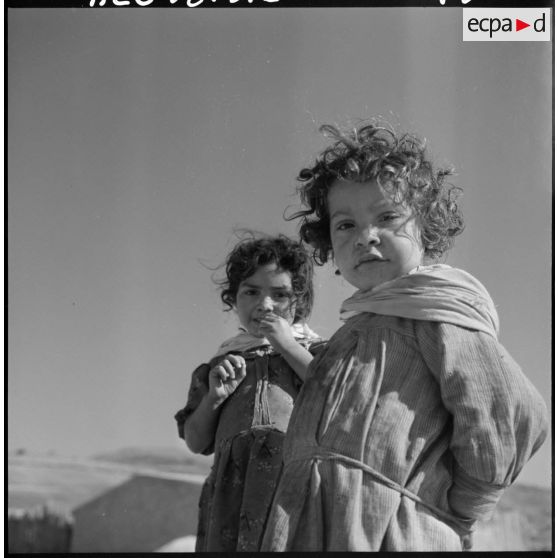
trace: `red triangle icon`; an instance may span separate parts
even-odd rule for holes
[[[525,22],[521,20],[516,18],[516,31],[519,31],[526,28],[526,27],[530,27],[530,24]]]

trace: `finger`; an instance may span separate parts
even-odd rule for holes
[[[243,367],[244,365],[244,359],[239,355],[228,355],[228,357],[235,369],[239,369]]]
[[[278,323],[277,322],[276,319],[271,318],[269,319],[262,319],[260,323],[261,327],[264,329],[266,329],[267,327],[268,330]]]
[[[246,361],[240,355],[238,358],[238,367],[237,372],[243,379],[245,375],[246,377]]]
[[[245,359],[241,356],[237,354],[237,379],[241,379],[245,377],[246,375],[246,363]]]
[[[247,373],[246,368],[246,364],[243,358],[241,364],[241,365],[237,370],[236,378],[239,382],[240,381],[245,377]]]
[[[287,323],[285,319],[281,316],[277,315],[274,315],[273,317],[269,319],[267,323],[268,323],[272,326],[275,326],[280,325],[284,323]]]
[[[228,378],[228,373],[222,365],[218,365],[213,368],[211,374],[217,379],[223,382],[226,382]]]
[[[227,359],[222,362],[221,365],[226,371],[227,373],[227,378],[230,379],[234,379],[236,374],[234,364],[230,362],[231,361]]]

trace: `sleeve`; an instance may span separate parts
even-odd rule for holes
[[[465,519],[480,520],[490,516],[504,489],[512,483],[528,460],[544,442],[549,428],[547,409],[541,396],[523,373],[518,365],[496,339],[487,334],[444,323],[425,322],[418,339],[425,361],[439,382],[443,404],[454,419],[450,447],[454,458],[453,483],[448,495],[449,504],[455,514]]]
[[[323,351],[327,344],[327,340],[321,340],[311,343],[308,347],[308,351],[315,357],[317,356]]]
[[[203,398],[207,393],[209,389],[208,377],[210,368],[209,364],[205,363],[197,367],[192,374],[191,379],[187,402],[185,407],[177,412],[174,416],[177,424],[179,438],[184,439],[184,424],[189,415],[197,408]]]

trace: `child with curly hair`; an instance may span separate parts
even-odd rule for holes
[[[299,172],[301,198],[306,207],[291,217],[302,218],[300,236],[314,248],[314,259],[322,265],[332,256],[342,276],[358,290],[340,308],[344,323],[312,363],[293,412],[284,445],[284,464],[261,547],[268,551],[455,551],[470,547],[474,523],[489,516],[502,493],[545,439],[548,425],[544,401],[498,340],[498,318],[493,301],[481,283],[467,272],[436,262],[465,226],[456,201],[457,189],[446,182],[450,169],[436,169],[427,158],[424,143],[410,134],[397,135],[391,128],[368,122],[346,131],[328,125],[321,128],[334,140],[311,167]]]
[[[305,377],[307,366],[324,342],[305,324],[313,304],[313,264],[310,256],[301,244],[283,235],[267,236],[251,234],[236,245],[226,260],[226,278],[220,282],[222,300],[227,310],[235,309],[241,326],[241,332],[221,344],[213,358],[193,371],[186,407],[176,414],[179,435],[193,452],[207,455],[216,452],[212,470],[202,489],[200,500],[196,551],[244,551],[257,550],[261,542],[261,536],[281,467],[282,443],[296,396]]]

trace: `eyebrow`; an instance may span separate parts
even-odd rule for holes
[[[378,202],[368,205],[366,210],[370,210],[378,212],[394,209],[398,206],[394,203],[387,200],[382,200]],[[332,220],[336,217],[343,216],[351,217],[352,213],[350,209],[341,208],[336,211],[330,215],[330,220]]]
[[[241,287],[245,287],[259,289],[263,288],[262,286],[254,284],[247,282],[241,282],[239,286]],[[272,289],[270,290],[278,291],[283,290],[290,291],[293,289],[292,288],[285,284],[286,285],[270,287]]]
[[[336,211],[329,216],[330,220],[332,220],[336,217],[341,216],[349,216],[349,214],[347,211],[343,210],[338,210]]]

